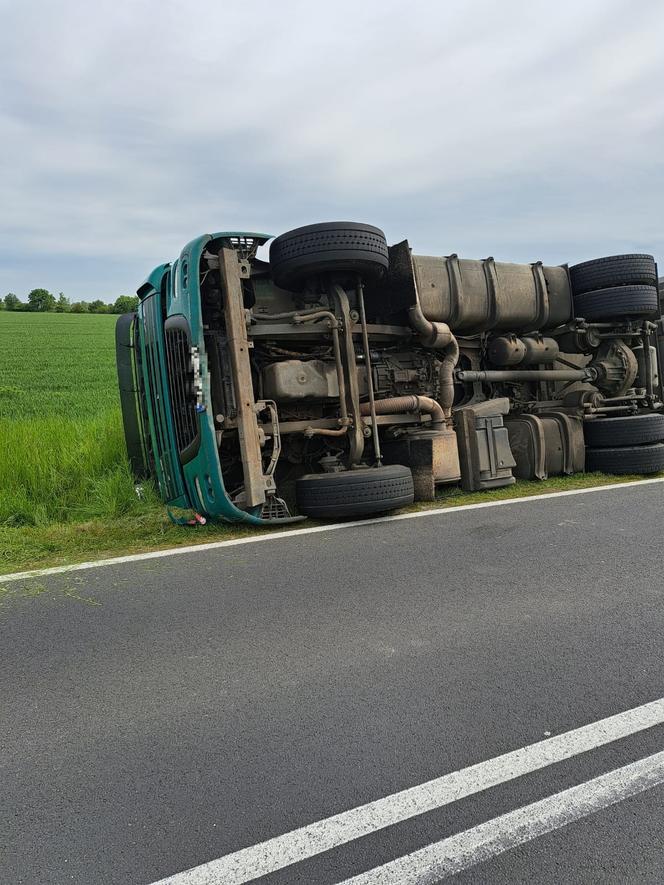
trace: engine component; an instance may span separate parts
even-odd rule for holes
[[[490,360],[494,365],[503,367],[519,365],[524,360],[526,353],[526,347],[523,341],[515,335],[510,335],[500,336],[490,339],[487,349],[487,354]]]
[[[403,414],[416,411],[431,415],[431,427],[438,430],[445,425],[445,416],[441,405],[429,397],[413,395],[385,399],[376,400],[374,404],[376,415]],[[370,403],[363,403],[360,407],[360,414],[366,416],[370,414]]]
[[[612,341],[605,341],[599,349],[595,358],[588,368],[595,372],[596,377],[593,382],[598,389],[609,396],[619,396],[633,386],[637,375],[638,367],[637,359],[633,351],[619,338]]]
[[[533,365],[552,364],[558,359],[560,352],[559,346],[555,339],[538,335],[529,335],[522,338],[526,350],[523,362],[524,365]]]
[[[565,408],[579,409],[590,408],[595,409],[600,406],[604,399],[602,395],[594,388],[588,387],[570,390],[565,392],[562,399],[562,403]]]
[[[383,351],[372,352],[372,367],[376,396],[382,398],[412,394],[423,394],[438,398],[439,375],[439,362],[436,355],[426,351],[412,350],[399,352]]]
[[[593,327],[586,327],[580,324],[580,327],[574,327],[557,336],[557,341],[560,351],[566,353],[590,354],[598,348],[602,341],[599,330]]]
[[[552,475],[570,474],[584,471],[585,455],[583,425],[581,419],[562,412],[553,411],[539,414],[524,414],[509,416],[505,419],[511,450],[516,462],[514,473],[518,479],[538,479],[543,480]]]
[[[290,402],[304,399],[317,401],[339,399],[339,389],[337,373],[334,362],[315,359],[311,360],[290,359],[268,364],[262,371],[263,396],[278,402]]]
[[[513,334],[495,337],[491,339],[487,349],[488,357],[493,364],[499,366],[533,365],[552,364],[558,358],[560,351],[558,343],[553,338],[536,335],[530,335],[520,338]]]

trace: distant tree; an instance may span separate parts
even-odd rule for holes
[[[134,311],[138,308],[139,299],[138,296],[132,296],[124,295],[117,298],[112,308],[112,313],[122,314]]]
[[[5,308],[5,306],[4,299],[0,299],[0,310],[4,310]]]
[[[42,288],[38,288],[32,290],[28,295],[28,308],[32,311],[44,311],[55,310],[56,302],[55,296],[51,294],[48,290]]]
[[[70,302],[68,298],[63,294],[65,293],[60,292],[55,308],[57,312],[70,312]]]
[[[92,313],[105,313],[107,310],[107,305],[102,301],[100,299],[96,299],[91,302],[89,306],[89,311]]]
[[[71,304],[71,309],[70,309],[72,313],[84,313],[89,312],[89,306],[87,302],[75,302]]]
[[[20,300],[17,295],[13,293],[9,293],[4,297],[4,302],[5,308],[9,311],[15,311],[20,310],[22,305]]]

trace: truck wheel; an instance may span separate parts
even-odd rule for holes
[[[373,468],[364,468],[337,473],[307,474],[296,481],[296,498],[299,511],[305,515],[324,519],[367,515],[390,511],[413,503],[414,497],[413,481],[410,469],[399,464]]]
[[[586,471],[590,472],[599,471],[611,474],[648,474],[657,473],[664,470],[664,444],[659,443],[651,445],[607,448],[586,448]]]
[[[650,316],[658,311],[658,294],[656,286],[640,285],[626,285],[601,289],[574,296],[575,317],[592,320],[614,319],[625,316],[634,317]]]
[[[329,272],[361,276],[365,279],[376,279],[382,276],[388,268],[388,250],[384,232],[378,228],[367,224],[347,222],[331,222],[300,227],[277,237],[270,245],[270,263],[274,281],[281,287],[296,291],[303,286],[307,278]]]
[[[646,413],[627,416],[615,417],[603,417],[584,421],[584,433],[586,446],[599,448],[608,447],[631,446],[664,441],[664,414]]]
[[[657,286],[657,279],[655,261],[653,256],[645,254],[628,254],[600,258],[575,265],[569,268],[573,292],[577,295],[596,290],[615,286],[634,285]]]

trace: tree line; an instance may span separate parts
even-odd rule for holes
[[[27,302],[22,302],[16,294],[8,293],[0,302],[0,309],[11,311],[53,312],[68,313],[120,314],[136,310],[139,300],[137,296],[119,296],[113,304],[108,304],[98,299],[88,302],[84,301],[71,302],[61,291],[58,298],[46,289],[42,288],[35,288],[27,295]]]

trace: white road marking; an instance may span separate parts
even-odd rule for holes
[[[521,504],[535,501],[621,489],[664,482],[664,477],[618,483],[612,483],[601,486],[547,493],[495,501],[480,502],[474,504],[436,508],[381,517],[371,518],[306,528],[264,532],[241,538],[176,547],[163,550],[120,556],[106,559],[0,575],[0,583],[21,580],[126,563],[187,554],[195,554],[206,551],[227,547],[279,539],[296,538],[305,535],[383,523],[441,515],[450,515],[471,510]]]
[[[643,705],[451,773],[308,825],[161,880],[153,885],[236,885],[250,881],[372,833],[559,762],[657,725],[664,723],[664,697]]]
[[[346,880],[338,885],[429,885],[481,863],[515,847],[664,783],[664,750],[573,787],[505,814],[407,855]]]

